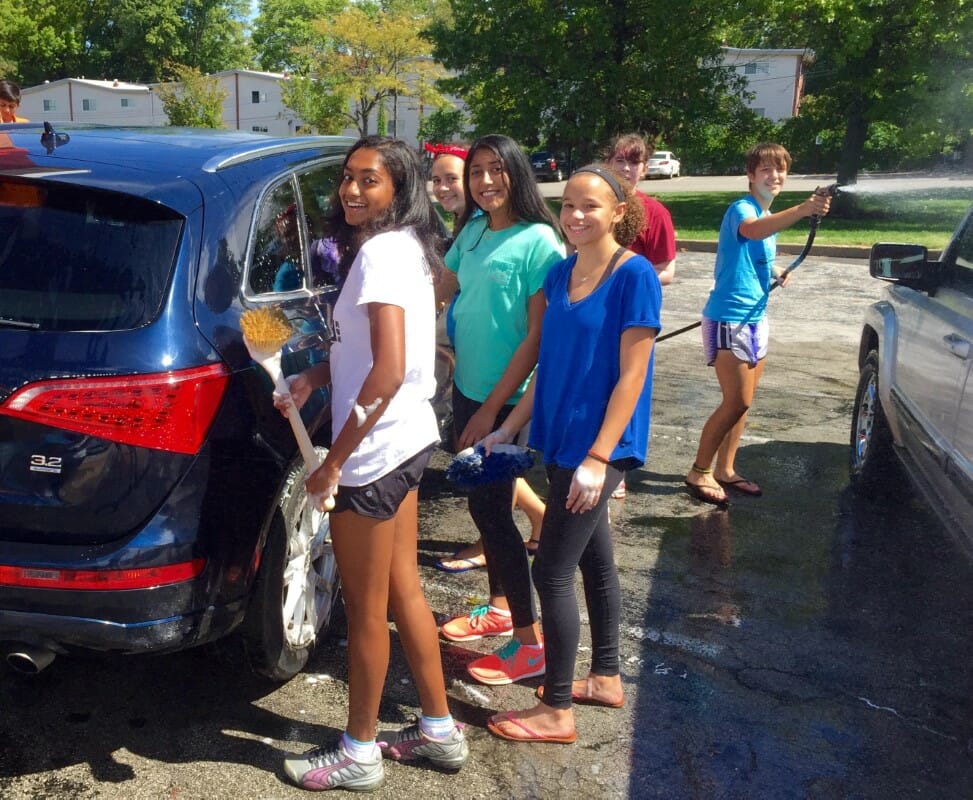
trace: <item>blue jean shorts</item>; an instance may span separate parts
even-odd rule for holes
[[[769,335],[769,325],[766,317],[755,323],[740,323],[716,321],[703,317],[702,324],[702,333],[705,361],[708,366],[712,366],[719,350],[728,350],[739,360],[754,366],[767,355]]]

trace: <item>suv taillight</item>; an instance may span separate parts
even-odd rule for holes
[[[2,414],[121,443],[185,454],[195,454],[200,448],[220,406],[230,373],[222,363],[208,366],[169,372],[104,378],[100,377],[45,380],[29,384],[14,392],[0,408]]]
[[[154,567],[102,570],[81,570],[0,565],[0,585],[63,590],[92,590],[109,591],[154,588],[192,580],[201,574],[206,564],[205,559],[198,558],[191,561]]]

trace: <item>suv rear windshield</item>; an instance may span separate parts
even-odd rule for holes
[[[162,206],[130,195],[59,184],[22,182],[0,178],[0,326],[56,331],[133,329],[150,322],[160,310],[182,230],[182,217]]]

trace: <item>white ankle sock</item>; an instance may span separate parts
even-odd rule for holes
[[[455,723],[451,715],[447,715],[443,717],[430,717],[422,714],[419,719],[419,729],[427,736],[434,739],[442,739],[449,735],[455,727]]]
[[[365,742],[359,741],[350,736],[346,731],[342,735],[342,745],[347,754],[355,761],[366,762],[374,761],[378,747],[375,739]]]

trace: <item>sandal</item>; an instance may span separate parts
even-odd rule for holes
[[[739,476],[732,480],[716,480],[725,489],[731,490],[747,496],[758,497],[762,496],[762,490],[758,484],[748,479]]]
[[[513,741],[522,742],[543,742],[569,744],[576,741],[576,731],[571,731],[569,735],[561,736],[547,735],[536,732],[524,723],[522,719],[518,717],[514,711],[507,711],[493,716],[487,722],[487,728],[496,736]],[[508,731],[498,727],[500,722],[508,722],[518,730]]]
[[[484,554],[479,554],[470,558],[458,558],[459,549],[453,555],[439,559],[433,564],[437,569],[449,573],[461,573],[486,566],[486,558]]]
[[[725,490],[720,487],[714,487],[706,485],[693,483],[687,479],[683,482],[688,488],[690,495],[699,501],[722,507],[728,505],[728,497]],[[691,471],[704,476],[712,474],[712,469],[699,468],[695,463],[691,466]]]

